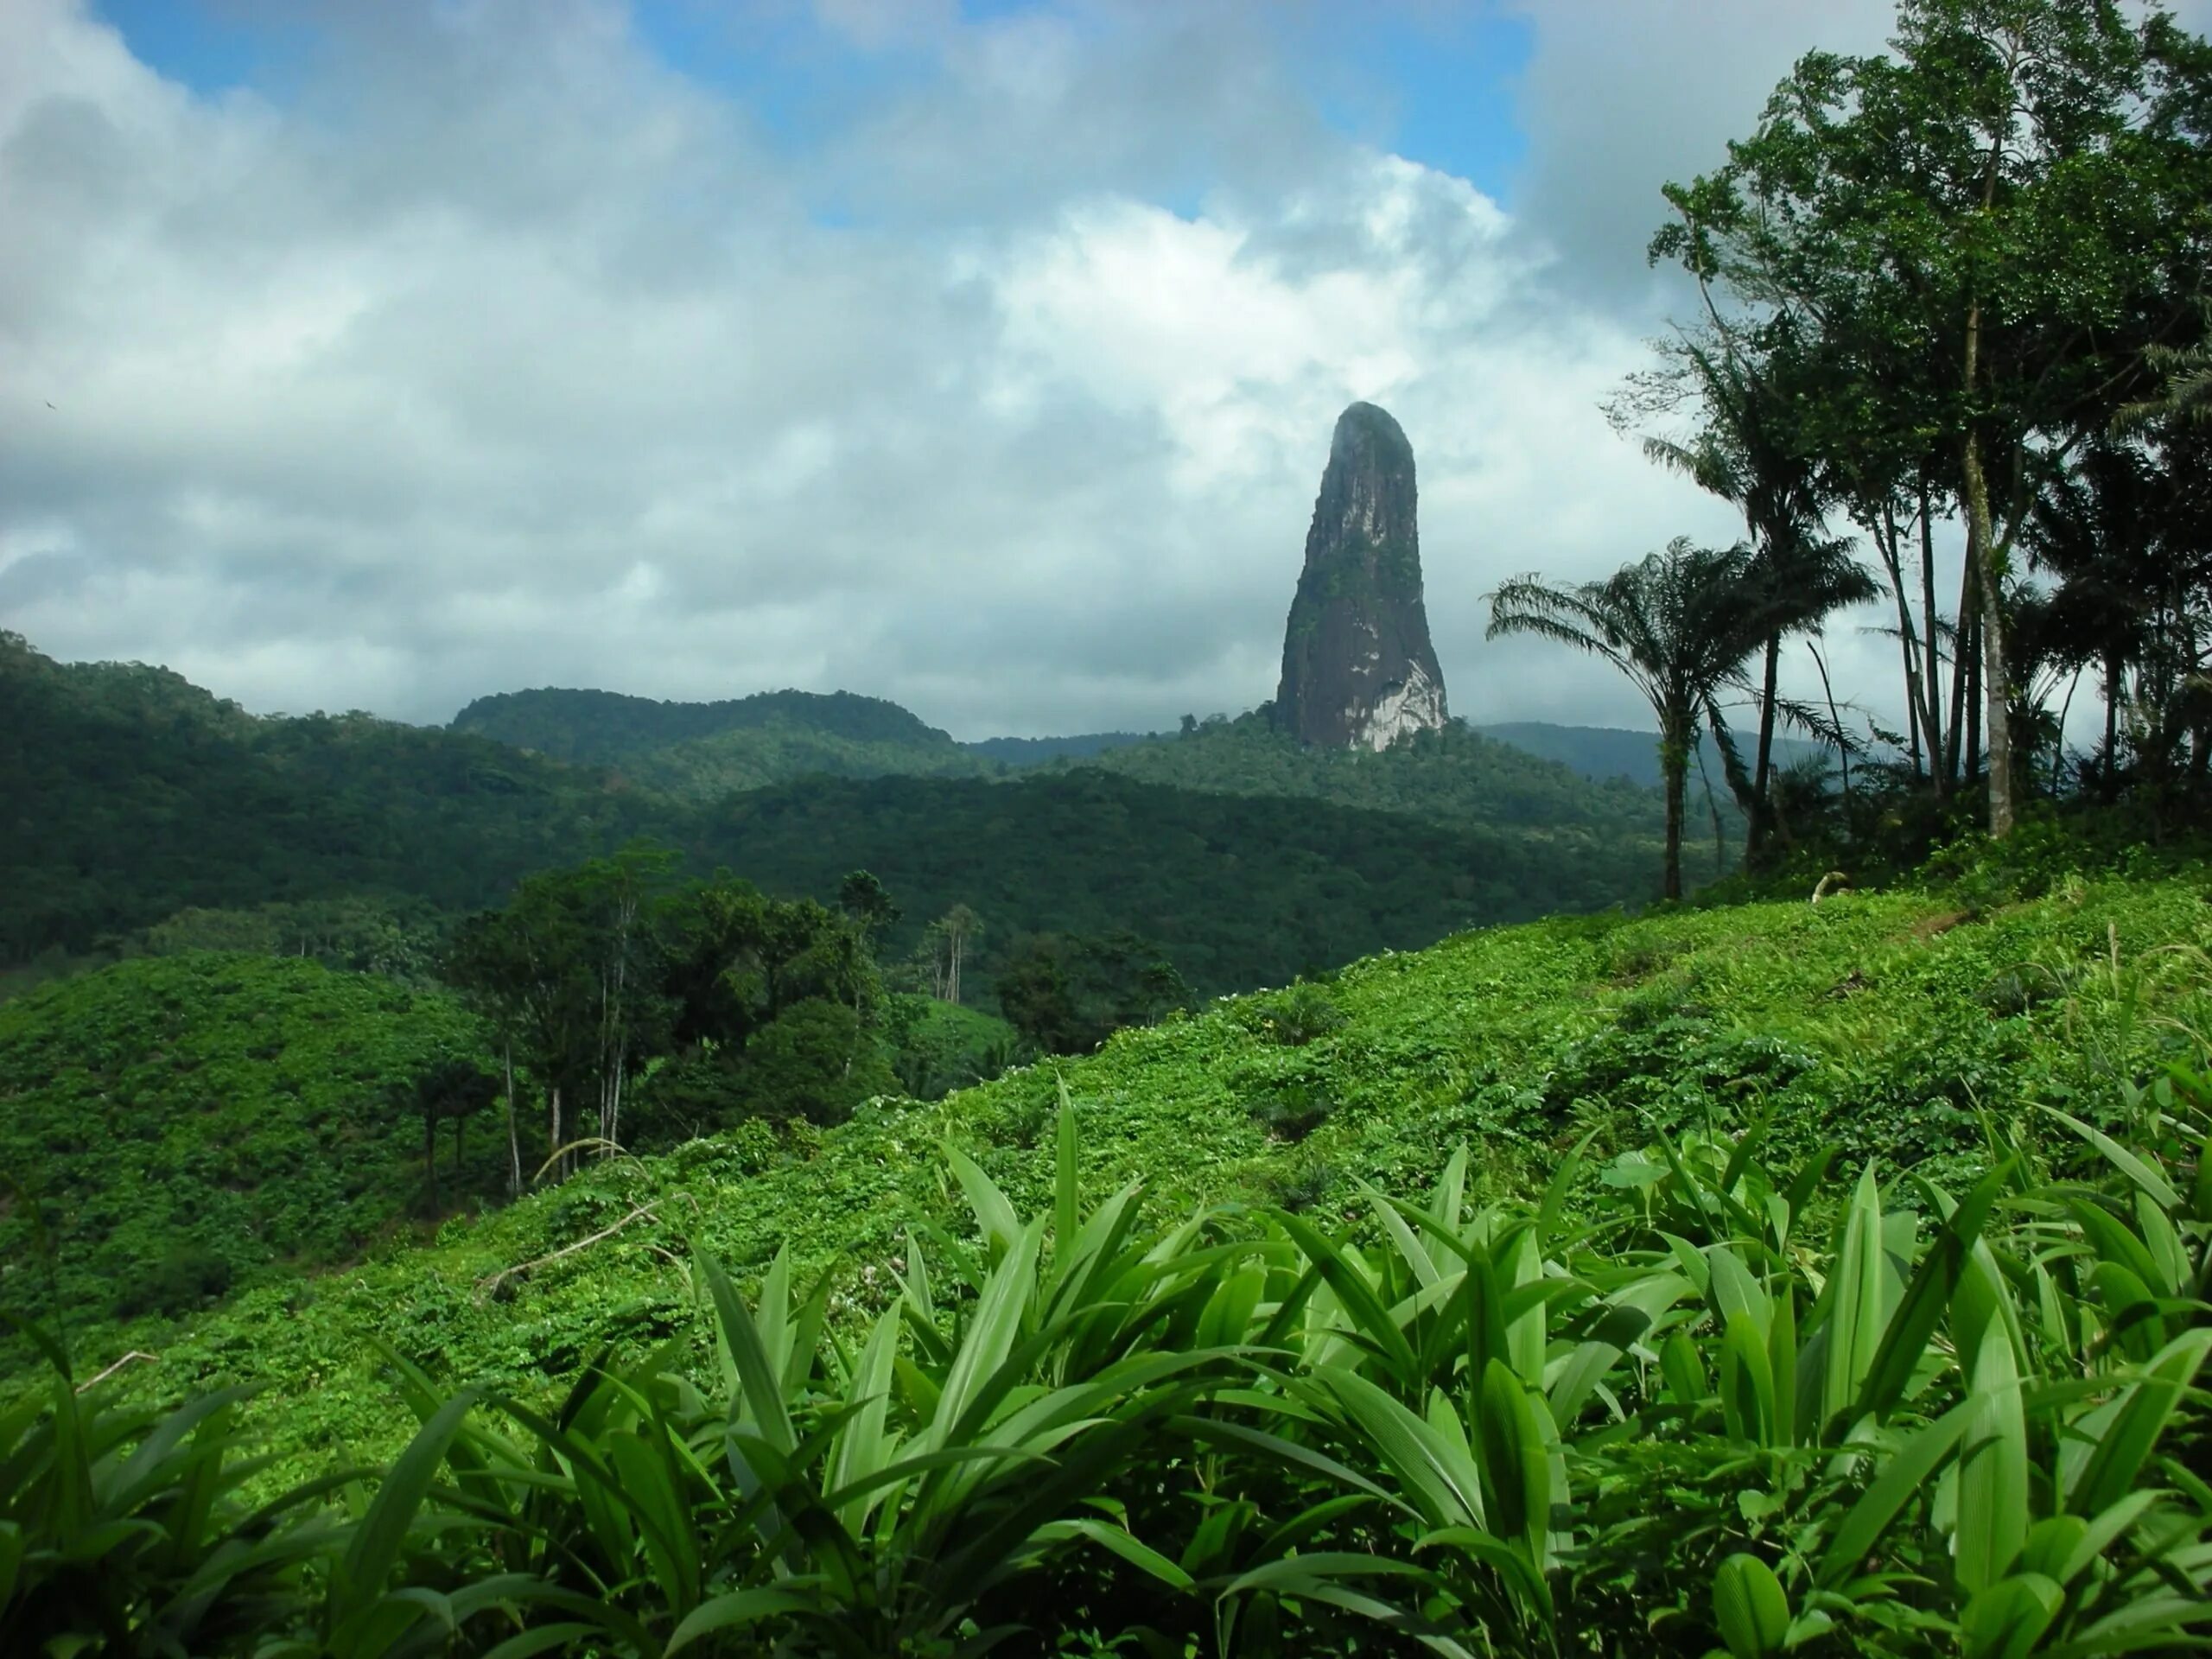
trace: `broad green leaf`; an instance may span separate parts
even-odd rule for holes
[[[1732,1659],[1761,1659],[1780,1651],[1791,1622],[1788,1597],[1770,1567],[1755,1556],[1739,1552],[1726,1558],[1715,1572],[1713,1590],[1713,1615]]]
[[[2010,1570],[2025,1540],[2030,1516],[2029,1461],[2024,1417],[2010,1334],[2000,1319],[1988,1319],[1983,1325],[1980,1345],[1972,1362],[1960,1457],[1954,1569],[1961,1586],[1971,1595],[1993,1586]]]
[[[1995,1580],[1974,1593],[1959,1617],[1962,1650],[1971,1659],[2025,1659],[2056,1618],[2064,1596],[2060,1586],[2047,1577],[2033,1573],[2020,1573]]]
[[[384,1477],[374,1500],[354,1529],[347,1550],[334,1575],[329,1594],[333,1624],[342,1624],[355,1618],[381,1595],[401,1554],[408,1532],[435,1479],[448,1444],[477,1401],[474,1390],[465,1390],[453,1397],[421,1428]]]
[[[2144,1367],[2139,1378],[2126,1387],[2066,1491],[2066,1508],[2070,1513],[2094,1516],[2126,1495],[2212,1347],[2212,1328],[2198,1327],[2174,1339]]]
[[[1964,1403],[1915,1432],[1889,1459],[1836,1529],[1821,1559],[1816,1578],[1823,1586],[1833,1588],[1856,1573],[1860,1562],[1872,1553],[1898,1510],[1922,1489],[1948,1457],[1967,1427],[1970,1408]]]
[[[1502,1363],[1494,1359],[1483,1375],[1476,1443],[1491,1531],[1522,1541],[1531,1560],[1541,1566],[1547,1562],[1552,1497],[1550,1468],[1545,1436],[1541,1432],[1529,1395],[1521,1378]]]
[[[704,1636],[720,1630],[805,1611],[809,1605],[803,1597],[773,1588],[756,1588],[721,1595],[703,1602],[677,1626],[663,1651],[665,1659]]]
[[[981,1228],[995,1250],[1010,1249],[1023,1229],[1011,1204],[986,1173],[958,1147],[947,1147],[946,1157]]]

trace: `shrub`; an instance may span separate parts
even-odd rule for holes
[[[228,1293],[234,1273],[230,1261],[218,1252],[200,1244],[186,1244],[127,1283],[118,1294],[114,1306],[118,1316],[127,1319],[149,1313],[171,1319],[190,1313]]]
[[[1287,1046],[1304,1046],[1336,1032],[1346,1023],[1346,1017],[1323,987],[1303,979],[1271,995],[1256,999],[1251,1006],[1263,1032],[1270,1039]]]

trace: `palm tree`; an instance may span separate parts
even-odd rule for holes
[[[1700,394],[1707,424],[1688,443],[1661,437],[1646,438],[1644,452],[1740,510],[1755,550],[1750,579],[1763,589],[1767,618],[1755,763],[1744,806],[1749,823],[1747,860],[1756,861],[1775,823],[1771,801],[1772,749],[1777,712],[1778,661],[1783,641],[1789,633],[1817,633],[1824,620],[1836,610],[1879,597],[1879,587],[1851,555],[1849,539],[1827,537],[1815,467],[1792,429],[1794,400],[1731,343],[1719,353],[1690,340],[1678,348]]]
[[[2115,429],[2122,434],[2153,429],[2163,423],[2203,426],[2212,425],[2212,302],[2199,301],[2207,337],[2181,346],[2151,346],[2145,353],[2146,366],[2166,378],[2164,385],[2155,397],[2123,406],[2113,423]]]
[[[1724,689],[1744,684],[1743,665],[1771,629],[1761,588],[1752,581],[1756,557],[1745,544],[1713,550],[1677,537],[1663,550],[1627,565],[1604,581],[1558,588],[1531,575],[1508,581],[1489,596],[1491,610],[1487,638],[1526,633],[1558,640],[1608,660],[1627,675],[1648,700],[1657,718],[1666,797],[1666,835],[1662,894],[1671,899],[1681,896],[1681,853],[1687,768],[1703,721],[1726,747],[1726,730],[1717,697]]]
[[[2120,710],[2126,700],[2125,671],[2143,652],[2164,585],[2163,533],[2167,504],[2164,480],[2146,454],[2132,444],[2092,438],[2068,468],[2055,470],[2037,496],[2023,537],[2032,564],[2059,575],[2062,583],[2046,639],[2054,649],[2100,664],[2103,676],[2105,734],[2100,771],[2108,794],[2117,775]]]

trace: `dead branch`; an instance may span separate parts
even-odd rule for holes
[[[576,1253],[620,1231],[634,1221],[654,1211],[661,1201],[641,1205],[608,1227],[548,1254],[505,1268],[479,1281],[475,1299],[480,1303],[490,1296],[506,1279]]]
[[[82,1394],[120,1370],[125,1365],[133,1362],[158,1363],[158,1356],[138,1351],[131,1351],[119,1358],[96,1376],[78,1386],[75,1392]]]

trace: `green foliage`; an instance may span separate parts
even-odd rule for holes
[[[1020,1037],[1007,1021],[975,1008],[910,992],[896,992],[886,998],[883,1028],[900,1092],[916,1100],[936,1100],[952,1090],[992,1080],[1013,1064],[1020,1049]]]
[[[39,810],[0,814],[0,957],[21,961],[58,948],[79,954],[193,910],[240,910],[363,896],[411,918],[422,907],[449,912],[495,902],[524,874],[618,846],[650,830],[679,842],[686,821],[669,804],[478,738],[411,728],[361,715],[256,719],[163,671],[113,664],[56,664],[16,636],[0,633],[0,796]]]
[[[1253,999],[1245,1006],[1258,1016],[1262,1029],[1273,1040],[1288,1046],[1302,1046],[1334,1033],[1345,1024],[1345,1016],[1322,985],[1302,979],[1278,993]]]
[[[232,1394],[211,1393],[165,1420],[81,1402],[59,1349],[53,1387],[0,1421],[0,1619],[53,1645],[226,1653],[287,1637],[335,1652],[519,1652],[952,1655],[1010,1640],[1242,1658],[1329,1652],[1676,1653],[2107,1654],[2190,1646],[2212,1616],[2212,1491],[2194,1471],[2212,1421],[2196,1381],[2212,1350],[2212,1082],[2179,1069],[2113,1103],[2135,1129],[2122,1140],[2062,1112],[1992,1135],[1992,1167],[1967,1190],[1774,1155],[1763,1129],[1646,1140],[1584,1186],[1579,1147],[1535,1198],[1484,1201],[1459,1148],[1419,1194],[1363,1185],[1345,1217],[1209,1210],[1161,1227],[1135,1183],[1103,1196],[1084,1177],[1084,1139],[1103,1122],[1062,1090],[1045,1179],[1027,1198],[956,1148],[944,1155],[967,1224],[911,1230],[845,1294],[777,1250],[749,1298],[709,1248],[694,1245],[671,1338],[625,1360],[602,1351],[551,1410],[511,1392],[448,1394],[426,1368],[392,1355],[396,1384],[423,1427],[345,1518],[308,1518],[313,1483],[250,1515],[233,1501]]]
[[[349,1260],[416,1209],[423,1199],[423,1120],[417,1107],[394,1101],[393,1089],[451,1061],[472,1071],[485,1039],[481,1028],[448,996],[367,976],[334,973],[308,961],[202,954],[128,961],[0,1006],[0,1162],[18,1188],[0,1226],[6,1311],[80,1326],[106,1313],[178,1314],[230,1289]],[[449,1198],[496,1191],[498,1163],[486,1135],[482,1154],[447,1174]],[[50,1237],[51,1262],[35,1235],[34,1210]]]
[[[1617,728],[1568,726],[1541,721],[1484,722],[1472,727],[1476,734],[1566,766],[1586,779],[1600,781],[1621,777],[1643,787],[1656,789],[1663,783],[1657,740],[1654,733]],[[1714,783],[1717,802],[1733,823],[1734,805],[1722,785],[1723,762],[1709,737],[1702,734],[1690,768],[1691,778],[1707,777]],[[1820,746],[1799,739],[1778,738],[1776,742],[1777,757],[1783,761],[1820,759],[1824,753]],[[1694,813],[1703,813],[1706,803],[1702,789],[1694,789]]]
[[[1939,895],[1863,893],[1720,911],[1567,919],[1462,936],[1429,952],[1367,959],[1326,987],[1347,1024],[1303,1048],[1272,1041],[1248,1001],[1117,1033],[1094,1056],[1060,1064],[1071,1088],[1096,1109],[1084,1179],[1106,1190],[1141,1179],[1166,1210],[1298,1192],[1309,1212],[1339,1217],[1363,1179],[1395,1192],[1417,1189],[1463,1141],[1477,1148],[1470,1189],[1495,1196],[1541,1188],[1578,1140],[1593,1135],[1574,1190],[1598,1188],[1617,1154],[1649,1147],[1655,1128],[1675,1136],[1767,1117],[1767,1157],[1801,1164],[1829,1139],[1851,1160],[1908,1160],[1962,1191],[1988,1160],[1983,1115],[2041,1100],[2110,1126],[2120,1082],[2197,1052],[2193,1032],[2212,1033],[2212,915],[2193,881],[2067,883],[2044,897],[1974,918]],[[365,1361],[378,1339],[449,1363],[457,1376],[537,1396],[611,1341],[632,1356],[679,1328],[685,1300],[668,1261],[695,1236],[741,1277],[756,1274],[786,1245],[802,1278],[842,1263],[838,1295],[861,1296],[853,1273],[903,1251],[904,1229],[957,1224],[935,1156],[948,1140],[969,1150],[1020,1202],[1038,1200],[1050,1180],[1051,1073],[1017,1070],[934,1104],[874,1100],[827,1131],[753,1129],[640,1159],[613,1160],[498,1212],[447,1222],[435,1242],[302,1287],[250,1285],[118,1384],[164,1399],[249,1377],[267,1385],[249,1410],[293,1474],[313,1473],[339,1445],[388,1456],[397,1446],[391,1402]],[[1300,1091],[1334,1108],[1300,1142],[1272,1136],[1252,1109]],[[1994,1013],[1978,995],[2001,973],[2052,988],[2018,1013]],[[92,1363],[149,1344],[105,1331],[84,1338]],[[411,1173],[420,1126],[393,1123],[392,1160]]]
[[[1116,748],[1084,763],[1147,782],[1249,797],[1303,798],[1421,818],[1454,827],[1478,826],[1502,833],[1520,830],[1570,843],[1586,836],[1610,846],[1641,842],[1656,850],[1664,820],[1657,792],[1618,780],[1594,782],[1554,761],[1455,721],[1442,730],[1414,734],[1381,753],[1307,747],[1274,728],[1263,709],[1230,721],[1199,723],[1183,734]]]
[[[800,734],[846,744],[951,753],[958,747],[950,737],[893,702],[842,691],[827,695],[785,690],[709,703],[666,702],[602,691],[546,689],[479,697],[456,715],[451,727],[563,761],[628,767],[652,752],[742,733]]]
[[[791,1004],[747,1044],[735,1072],[736,1096],[741,1115],[766,1117],[798,1115],[819,1126],[843,1122],[863,1100],[892,1091],[895,1078],[880,1046],[849,1006],[817,996]]]
[[[1062,1055],[1088,1052],[1122,1027],[1150,1023],[1189,1004],[1191,994],[1181,976],[1158,947],[1131,933],[1120,931],[1096,938],[1034,934],[1017,939],[1001,963],[997,979],[998,997],[1006,1020],[1025,1041],[1046,1053]]]
[[[1096,937],[1126,929],[1157,941],[1201,994],[1275,982],[1378,949],[1419,947],[1461,925],[1599,907],[1648,893],[1654,862],[1626,830],[1640,793],[1590,785],[1508,748],[1451,734],[1384,755],[1318,757],[1246,727],[1174,787],[1084,770],[995,784],[976,779],[810,779],[697,806],[461,733],[423,730],[361,716],[256,720],[158,671],[52,664],[12,637],[0,643],[0,683],[14,717],[0,723],[0,794],[41,803],[36,816],[0,817],[0,959],[84,951],[149,928],[181,945],[243,928],[253,947],[304,938],[314,912],[386,912],[400,920],[400,941],[315,938],[308,953],[412,969],[426,921],[503,903],[524,878],[652,838],[698,872],[728,864],[778,897],[830,899],[855,868],[874,872],[907,912],[879,941],[893,957],[912,950],[927,918],[988,896],[994,939],[1033,931]],[[1213,738],[1113,751],[1207,749]]]
[[[712,842],[770,893],[832,893],[846,872],[864,864],[897,895],[907,918],[885,935],[886,958],[911,950],[926,918],[990,896],[982,980],[995,977],[997,957],[1024,931],[1096,938],[1126,930],[1157,944],[1201,995],[1274,982],[1376,950],[1428,944],[1454,927],[1602,907],[1656,889],[1658,840],[1642,842],[1614,841],[1604,826],[1495,829],[1474,822],[1452,826],[1405,810],[1363,810],[1319,798],[1236,793],[1226,769],[1210,785],[1173,788],[1084,768],[1006,783],[896,778],[789,785],[736,798],[715,815]],[[1313,753],[1255,736],[1255,751],[1295,757]],[[1395,764],[1398,750],[1363,760]]]

